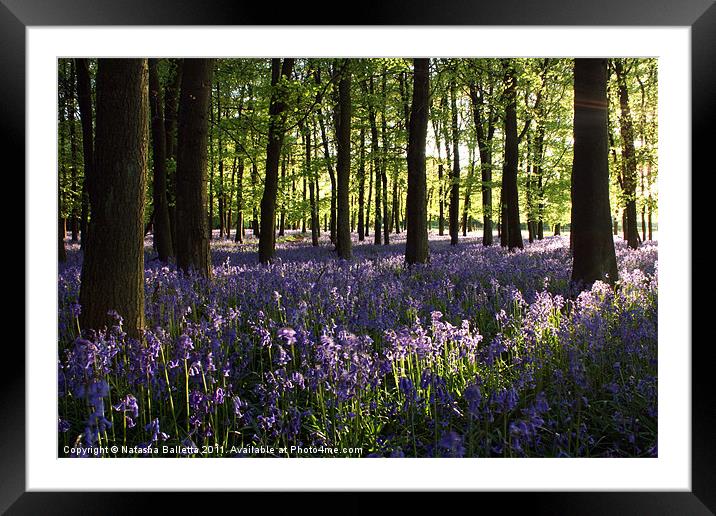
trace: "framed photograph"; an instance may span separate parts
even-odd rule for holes
[[[3,377],[0,508],[17,514],[47,511],[57,514],[110,504],[117,509],[134,505],[120,491],[467,491],[524,493],[519,500],[540,512],[597,513],[619,511],[708,514],[716,509],[713,491],[715,456],[711,440],[715,414],[703,349],[691,346],[691,171],[700,158],[704,164],[715,80],[716,9],[713,2],[690,0],[656,9],[648,1],[611,2],[598,8],[590,3],[549,2],[544,5],[451,5],[419,8],[387,3],[379,14],[358,11],[349,24],[319,23],[292,8],[276,19],[266,6],[242,9],[226,1],[207,9],[191,2],[142,4],[142,9],[76,1],[48,7],[39,3],[4,0],[0,7],[0,46],[7,69],[1,82],[7,156],[24,147],[26,240],[25,358]],[[510,382],[531,382],[521,351],[512,351],[514,335],[500,326],[525,324],[528,308],[487,314],[465,311],[464,318],[484,324],[488,342],[470,327],[449,316],[454,307],[447,300],[419,299],[411,309],[405,299],[393,315],[418,321],[394,326],[360,322],[360,328],[418,347],[416,334],[432,342],[475,340],[475,357],[457,347],[440,349],[440,359],[397,358],[373,347],[372,332],[349,332],[356,327],[339,320],[350,308],[334,308],[360,302],[362,293],[343,298],[339,285],[347,270],[331,270],[321,256],[302,286],[303,305],[277,286],[285,274],[262,276],[254,261],[273,262],[274,271],[307,247],[334,244],[341,258],[351,257],[351,239],[357,263],[374,264],[383,258],[351,226],[367,227],[372,239],[383,229],[380,220],[371,220],[355,185],[350,194],[340,188],[345,167],[358,166],[371,181],[375,171],[384,166],[382,191],[376,186],[374,203],[391,195],[390,228],[385,224],[385,244],[389,233],[400,257],[407,237],[398,233],[408,225],[412,167],[410,143],[414,131],[409,101],[418,104],[417,61],[425,61],[433,96],[445,96],[442,104],[433,98],[422,166],[429,171],[425,186],[430,253],[438,268],[451,240],[459,238],[455,213],[448,217],[448,183],[442,183],[443,163],[463,173],[484,162],[479,135],[467,132],[476,103],[508,105],[512,73],[530,82],[515,100],[519,159],[534,163],[520,169],[519,187],[543,196],[541,162],[558,166],[560,152],[567,155],[562,174],[565,194],[551,194],[544,216],[539,201],[513,201],[540,215],[517,226],[520,244],[528,240],[537,254],[546,227],[551,241],[567,247],[548,252],[571,257],[569,236],[559,235],[561,226],[571,232],[569,176],[576,151],[571,132],[571,107],[581,106],[572,69],[574,58],[608,65],[607,100],[622,109],[603,116],[609,126],[610,167],[629,168],[629,151],[646,165],[640,166],[644,215],[653,207],[658,221],[648,266],[633,258],[619,273],[627,276],[626,288],[646,288],[638,294],[652,315],[622,313],[625,349],[614,350],[598,401],[605,408],[585,409],[592,395],[568,397],[540,395],[540,381],[517,394],[519,409],[494,407],[509,404]],[[182,92],[191,90],[191,74],[197,73],[191,99],[202,98],[201,62],[209,63],[215,86],[204,91],[204,161],[195,166],[222,176],[219,183],[212,174],[209,191],[212,238],[234,243],[246,232],[246,250],[239,257],[212,241],[226,271],[257,267],[251,279],[215,295],[231,298],[253,291],[262,309],[247,317],[241,328],[253,328],[243,360],[255,370],[237,376],[221,339],[244,340],[240,330],[230,333],[226,319],[248,309],[238,301],[237,309],[208,316],[203,305],[166,318],[162,288],[180,295],[180,279],[169,279],[175,269],[184,268],[178,253],[175,266],[147,265],[161,285],[148,294],[155,325],[148,339],[132,341],[132,318],[111,330],[75,341],[81,311],[62,305],[77,297],[80,269],[57,268],[57,238],[51,237],[66,196],[79,199],[81,190],[58,166],[82,153],[78,134],[84,129],[80,66],[94,78],[86,96],[99,95],[100,81],[112,81],[133,71],[97,73],[97,58],[132,58],[144,68],[137,68],[139,85],[148,72],[149,107],[145,96],[139,115],[150,119],[140,140],[146,142],[155,176],[158,152],[168,152],[169,182],[190,158],[155,148],[153,80],[171,84],[174,66],[186,59]],[[257,216],[240,207],[234,176],[255,190],[265,181],[268,190],[272,132],[286,125],[284,144],[294,149],[281,164],[277,156],[275,184],[292,191],[290,200],[272,206],[278,236],[268,243]],[[118,162],[124,138],[112,138],[106,117],[128,118],[133,104],[97,115],[97,139],[105,138],[100,163]],[[509,114],[495,118],[499,192],[509,192]],[[73,369],[97,342],[118,342],[104,372],[90,380]],[[485,241],[488,207],[465,208],[464,245]],[[570,134],[559,134],[560,122],[548,127],[552,148],[545,159],[538,128],[539,110],[563,110]],[[509,226],[510,200],[491,201],[496,225],[494,237],[512,251],[514,230]],[[366,122],[360,131],[350,130],[351,119],[318,110],[328,95],[333,106],[349,105],[354,91],[353,118]],[[159,246],[160,220],[143,212],[140,229],[151,236],[142,253]],[[616,235],[624,224],[623,242],[620,233],[617,254],[631,244],[626,215],[612,208],[610,229]],[[295,170],[331,169],[319,183],[290,185]],[[311,340],[305,330],[312,324],[323,325],[318,352],[297,350]],[[346,377],[374,374],[359,387],[375,394],[358,397]],[[386,134],[386,88],[391,88],[393,142]],[[500,374],[464,364],[505,360]],[[651,219],[636,229],[640,245],[651,239]],[[325,357],[336,349],[355,349],[338,365]],[[605,197],[628,198],[623,182],[612,184]],[[137,369],[147,376],[146,389],[125,379]],[[658,309],[658,350],[640,357],[647,340],[657,346],[655,334]],[[560,364],[580,384],[566,350]],[[301,315],[301,310],[333,310],[333,317]],[[281,91],[297,108],[282,116]],[[249,193],[257,209],[266,209],[265,195]],[[309,383],[305,394],[271,396]],[[535,288],[527,302],[519,295],[511,299],[514,306],[540,299]],[[79,243],[66,245],[70,262],[79,256]],[[624,116],[644,117],[624,133]],[[271,404],[283,412],[280,423],[271,422]],[[97,276],[108,270],[108,259],[97,259]],[[335,368],[337,378],[319,377],[321,368]],[[508,279],[492,287],[509,297]],[[633,98],[631,115],[625,96],[628,89],[642,101]],[[585,342],[592,343],[598,330],[585,329]],[[456,104],[453,82],[465,82]],[[159,187],[140,184],[147,199]],[[568,272],[550,278],[571,285]],[[645,202],[652,187],[659,202]],[[658,166],[658,179],[651,180],[651,164]],[[359,420],[365,414],[379,415],[373,422]],[[567,97],[554,93],[559,87],[571,91]],[[591,420],[570,422],[572,413]],[[156,343],[157,354],[140,350]],[[259,140],[260,152],[245,149]],[[284,415],[295,414],[296,430]],[[211,345],[220,370],[213,369]],[[561,411],[554,422],[546,414]],[[152,198],[151,206],[161,206],[162,201]]]

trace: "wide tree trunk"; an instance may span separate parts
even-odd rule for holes
[[[519,156],[516,111],[516,79],[512,65],[508,60],[503,60],[505,92],[505,160],[503,180],[503,199],[505,212],[503,216],[508,220],[503,219],[502,228],[503,233],[507,232],[507,246],[511,251],[516,248],[523,249],[523,243],[520,224],[519,204],[517,183],[518,163]]]
[[[158,59],[149,59],[149,100],[150,108],[154,173],[153,182],[154,228],[154,241],[159,260],[166,263],[172,254],[171,234],[166,191],[166,142],[162,95],[158,72]]]
[[[350,259],[352,255],[352,249],[350,221],[349,189],[350,185],[351,113],[352,109],[350,92],[351,82],[350,60],[346,59],[343,63],[338,87],[339,91],[337,144],[338,148],[337,161],[337,217],[336,240],[336,251],[340,259]]]
[[[209,228],[206,214],[207,202],[207,158],[209,101],[213,71],[213,59],[184,59],[183,66],[178,118],[178,134],[176,184],[177,222],[177,267],[186,272],[193,270],[205,277],[211,277],[211,265],[209,243]]]
[[[272,59],[272,91],[269,109],[269,119],[265,182],[263,195],[261,201],[261,220],[258,250],[259,254],[259,261],[264,264],[269,263],[275,254],[275,234],[276,204],[278,188],[278,178],[280,155],[284,134],[286,104],[285,99],[286,94],[279,82],[281,79],[289,81],[294,62],[294,58],[284,58],[283,63],[278,59]]]
[[[407,216],[407,228],[405,261],[409,264],[420,263],[427,263],[429,256],[427,214],[427,205],[426,156],[426,145],[429,108],[429,59],[421,59],[415,58],[414,63],[413,98],[409,125],[407,154],[408,176],[408,188],[406,204]]]
[[[598,280],[614,283],[617,279],[617,267],[611,227],[611,214],[609,197],[608,142],[607,127],[608,111],[607,88],[607,59],[585,59],[577,58],[574,67],[574,158],[572,172],[572,190],[573,194],[572,213],[573,262],[572,281],[577,284],[588,285]]]
[[[132,337],[138,338],[144,326],[144,263],[143,240],[144,198],[146,182],[148,123],[148,72],[146,59],[123,59],[98,59],[95,158],[95,172],[90,193],[92,200],[92,236],[85,249],[79,299],[81,307],[80,324],[84,330],[99,329],[114,322],[108,311],[116,311],[124,320],[124,330]]]

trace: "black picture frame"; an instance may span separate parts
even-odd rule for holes
[[[303,2],[278,8],[274,3],[215,0],[209,4],[190,0],[129,0],[121,2],[102,0],[68,0],[49,2],[38,0],[0,0],[0,53],[3,71],[0,81],[0,105],[2,109],[2,155],[18,158],[16,169],[24,167],[25,129],[25,29],[30,26],[99,25],[342,25],[349,20],[351,25],[455,25],[690,26],[692,36],[692,153],[693,171],[701,162],[703,171],[712,170],[708,154],[713,145],[711,130],[716,94],[716,8],[713,0],[550,0],[530,4],[519,0],[502,0],[488,5],[462,0],[412,2],[393,0],[353,7],[353,12],[334,19],[322,19],[318,13],[339,13],[338,3],[312,4],[309,10]],[[692,492],[659,492],[509,493],[511,510],[518,505],[536,514],[713,514],[716,510],[716,453],[713,442],[716,425],[716,402],[712,385],[707,341],[692,348]],[[5,358],[8,364],[0,376],[0,510],[9,514],[122,513],[146,507],[150,493],[136,493],[26,492],[25,389],[25,355],[22,346],[8,344],[4,351],[17,354]],[[185,510],[202,507],[204,501],[194,494],[163,493],[161,503],[177,503]],[[373,503],[361,502],[362,495],[354,492],[345,506],[354,511],[369,511]],[[293,505],[309,499],[306,493],[296,493],[285,503]],[[673,345],[690,346],[692,331],[690,327],[683,329],[684,340]],[[495,493],[475,493],[478,498],[505,496]],[[381,501],[381,510],[390,509],[394,501]],[[213,495],[212,499],[218,501],[230,494]],[[693,225],[689,221],[684,224],[693,235]]]

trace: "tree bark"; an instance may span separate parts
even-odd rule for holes
[[[285,194],[285,190],[286,172],[288,157],[287,152],[283,157],[281,164],[281,177],[282,199],[279,220],[279,228],[278,232],[279,236],[284,236],[285,232]]]
[[[226,233],[227,239],[231,239],[230,231],[231,229],[233,219],[232,206],[232,196],[233,192],[232,190],[235,186],[235,178],[237,167],[237,163],[238,159],[235,153],[232,166],[231,178],[230,183],[231,187],[227,195],[228,212],[227,214]]]
[[[372,204],[373,177],[373,167],[374,169],[373,161],[369,161],[369,176],[368,197],[366,205],[365,225],[364,230],[364,234],[366,237],[369,236],[370,221],[370,212]]]
[[[471,218],[469,214],[471,203],[471,193],[474,174],[474,144],[470,142],[469,145],[469,164],[468,173],[465,184],[465,195],[464,199],[462,223],[463,236],[467,236],[468,231],[471,231]]]
[[[365,228],[366,224],[365,213],[365,164],[365,128],[361,125],[360,136],[359,165],[359,182],[357,224],[358,237],[359,241],[364,241],[365,237]]]
[[[78,172],[77,147],[75,115],[75,64],[74,60],[70,60],[70,73],[69,77],[70,83],[68,90],[69,94],[69,102],[67,114],[70,133],[71,169],[71,187],[72,195],[70,224],[71,238],[73,242],[79,242],[79,227],[80,215],[78,212],[78,204],[75,199],[78,189]]]
[[[144,325],[144,263],[143,240],[144,198],[146,182],[148,124],[147,59],[98,59],[97,100],[94,193],[92,237],[87,244],[81,274],[80,301],[81,307],[80,323],[83,330],[98,329],[114,323],[108,311],[114,310],[123,318],[125,331],[132,337],[139,338]]]
[[[172,59],[169,78],[165,87],[164,105],[164,115],[166,146],[167,170],[167,197],[172,247],[172,254],[176,256],[176,175],[177,155],[176,151],[178,99],[182,72],[182,59]]]
[[[405,260],[407,264],[426,263],[429,259],[428,233],[427,218],[427,201],[426,158],[425,153],[429,108],[429,59],[416,59],[414,60],[413,97],[409,125],[407,155],[408,173],[408,188],[406,204],[407,214],[407,228]]]
[[[218,199],[219,229],[219,239],[223,239],[225,227],[225,211],[224,186],[224,174],[223,151],[223,142],[221,126],[222,113],[221,112],[221,98],[220,81],[216,81],[217,105],[217,125],[218,133],[217,137],[218,143],[217,153],[218,165],[219,179],[217,195]]]
[[[382,242],[381,189],[381,158],[379,152],[378,133],[375,109],[372,99],[374,95],[374,83],[372,75],[369,81],[369,90],[371,97],[368,110],[371,133],[371,150],[373,157],[375,180],[375,187],[374,244],[379,246]]]
[[[213,69],[213,59],[184,59],[178,117],[178,132],[176,184],[177,222],[177,267],[186,272],[193,270],[205,277],[211,277],[211,265],[208,235],[209,231],[206,213],[207,203],[207,158],[209,102]]]
[[[451,120],[453,156],[453,162],[451,178],[449,220],[449,229],[451,240],[451,245],[457,245],[459,236],[460,216],[459,204],[460,200],[460,173],[459,140],[458,117],[456,97],[456,86],[454,78],[450,84]]]
[[[574,72],[574,158],[572,172],[573,198],[572,209],[573,263],[572,280],[575,284],[588,285],[598,280],[614,283],[617,279],[617,269],[613,238],[611,232],[611,213],[609,199],[608,143],[607,127],[608,111],[607,88],[607,59],[575,59]]]
[[[65,143],[65,131],[67,112],[66,74],[64,72],[65,66],[61,66],[58,81],[59,104],[58,123],[58,133],[59,138],[58,159],[59,171],[60,175],[58,187],[58,258],[59,262],[66,262],[66,250],[64,241],[66,237],[66,220],[65,216],[66,202],[65,188],[66,180],[66,165],[64,157]]]
[[[266,165],[266,176],[261,204],[261,213],[260,232],[258,249],[260,263],[267,264],[273,259],[275,252],[275,231],[276,203],[278,187],[278,175],[280,156],[284,133],[286,103],[285,98],[286,94],[279,83],[281,79],[289,81],[294,62],[294,58],[284,58],[283,63],[278,59],[272,59],[272,92],[269,110],[269,122]]]
[[[308,178],[310,203],[311,221],[311,232],[312,246],[316,247],[319,246],[319,228],[320,222],[318,217],[317,202],[316,204],[314,174],[312,169],[311,156],[311,132],[308,126],[304,132],[305,150],[305,167],[306,167],[304,179]]]
[[[636,194],[636,158],[634,146],[634,128],[629,103],[628,90],[626,80],[627,72],[624,68],[623,59],[614,59],[614,67],[616,74],[619,93],[621,115],[620,124],[622,143],[622,160],[624,164],[623,192],[626,203],[626,215],[625,238],[629,247],[636,249],[639,244],[639,237],[637,225]]]
[[[349,187],[350,187],[351,113],[352,109],[350,92],[351,82],[350,60],[344,59],[340,73],[339,89],[337,142],[338,146],[337,163],[337,217],[336,240],[336,251],[339,258],[349,260],[352,256],[352,248],[350,222]]]
[[[516,248],[523,249],[523,243],[520,225],[519,204],[517,182],[518,162],[519,157],[516,112],[516,79],[512,65],[508,60],[503,60],[506,110],[505,115],[505,162],[503,178],[503,199],[505,211],[503,215],[507,220],[503,220],[502,231],[507,233],[507,245],[510,251]]]
[[[243,202],[243,186],[244,164],[244,159],[240,157],[238,164],[238,174],[237,197],[237,218],[235,240],[236,243],[242,243],[244,235]]]
[[[483,125],[483,113],[484,99],[482,94],[478,95],[478,85],[473,81],[469,86],[471,101],[473,109],[473,116],[480,158],[481,177],[482,187],[481,185],[483,213],[483,246],[489,246],[493,244],[492,199],[492,141],[495,129],[495,125],[492,112],[487,113],[488,126],[486,132]]]
[[[150,107],[154,173],[153,182],[154,228],[154,239],[158,257],[161,262],[167,263],[172,251],[171,235],[166,190],[166,140],[162,96],[158,73],[158,60],[149,58],[149,103]]]
[[[389,245],[390,235],[390,215],[388,211],[388,185],[387,174],[388,152],[388,138],[386,109],[387,87],[387,71],[384,66],[383,70],[381,86],[381,132],[382,148],[381,171],[382,195],[382,205],[383,211],[382,215],[383,227],[383,245]]]

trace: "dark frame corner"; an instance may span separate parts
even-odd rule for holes
[[[357,10],[349,20],[358,25],[637,25],[690,26],[692,31],[692,148],[693,170],[713,170],[710,153],[713,143],[711,136],[716,98],[716,8],[713,0],[607,0],[603,2],[550,0],[529,4],[515,0],[504,0],[485,6],[460,0],[451,0],[436,4],[389,0],[374,9]],[[256,2],[250,5],[226,0],[214,0],[211,9],[194,0],[131,0],[122,3],[96,0],[66,0],[50,3],[39,0],[0,0],[0,51],[4,71],[0,86],[0,102],[3,116],[1,145],[5,156],[19,157],[19,167],[25,168],[24,153],[16,152],[25,145],[25,29],[30,25],[251,25],[336,24],[336,20],[316,19],[315,12],[321,9],[331,13],[334,6],[323,5],[309,13],[290,6],[277,18],[273,4]],[[510,493],[510,508],[517,501],[536,514],[588,514],[623,513],[646,514],[716,514],[716,449],[713,443],[716,414],[711,364],[707,357],[709,341],[692,347],[692,492],[610,493]],[[0,511],[12,514],[123,513],[145,505],[151,493],[27,493],[25,457],[25,355],[21,346],[14,345],[15,360],[7,359],[12,366],[4,368],[0,393],[0,413],[3,421],[0,442]],[[206,501],[181,493],[164,493],[162,502],[179,503],[184,511],[202,506]],[[350,507],[371,510],[372,504],[358,502],[359,495],[355,492]],[[305,494],[293,493],[290,504],[302,503]],[[685,330],[691,341],[691,327]],[[495,498],[500,494],[479,495]]]

